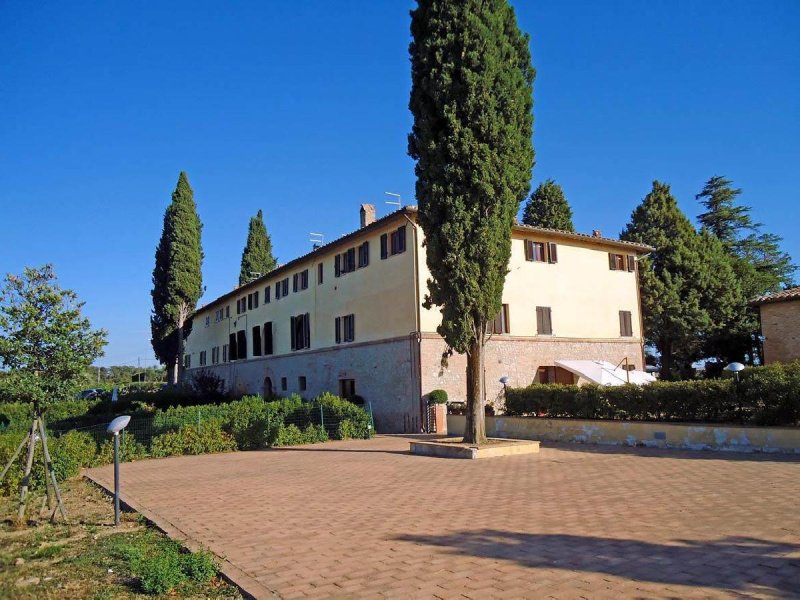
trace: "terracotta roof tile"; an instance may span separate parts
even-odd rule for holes
[[[750,303],[757,305],[774,302],[794,300],[800,300],[800,286],[782,290],[784,291],[764,295],[754,298]]]

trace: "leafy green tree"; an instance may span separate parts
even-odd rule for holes
[[[242,285],[253,279],[255,274],[264,275],[271,271],[277,266],[277,262],[272,253],[271,240],[264,223],[262,210],[259,210],[256,216],[250,219],[248,235],[245,247],[242,254],[241,265],[238,285]]]
[[[51,264],[38,268],[25,268],[22,275],[7,275],[0,293],[0,364],[8,370],[4,379],[4,387],[15,389],[15,399],[32,403],[37,415],[44,411],[50,403],[69,398],[82,381],[84,371],[94,360],[103,355],[107,334],[103,329],[93,330],[88,319],[80,314],[85,303],[78,301],[76,292],[58,287],[56,275]]]
[[[532,89],[535,72],[531,64],[528,36],[519,31],[514,11],[505,0],[419,0],[417,8],[411,12],[411,42],[412,84],[410,108],[415,120],[409,138],[409,155],[416,160],[416,194],[419,204],[418,220],[425,235],[427,263],[432,276],[425,301],[427,307],[435,305],[441,308],[442,320],[438,330],[452,351],[467,354],[467,423],[464,436],[467,442],[478,443],[485,441],[483,366],[487,324],[499,312],[511,246],[511,230],[522,199],[528,194],[534,155],[532,144]]]
[[[622,239],[648,244],[655,248],[654,252],[640,260],[639,267],[643,315],[646,341],[655,346],[661,357],[661,376],[664,380],[692,375],[691,363],[701,357],[704,342],[708,337],[720,331],[721,326],[728,323],[741,294],[734,277],[731,265],[719,241],[713,236],[698,234],[687,217],[682,213],[668,185],[655,181],[651,191],[633,212],[631,220],[621,235]]]
[[[181,358],[183,353],[185,337],[191,332],[192,323],[189,318],[203,292],[201,267],[203,256],[201,245],[201,223],[197,213],[192,191],[185,172],[181,172],[170,204],[165,211],[162,234],[156,250],[152,292],[153,308],[151,323],[152,344],[156,357],[170,369],[170,383],[177,383],[180,379]]]
[[[761,232],[762,224],[754,222],[750,215],[751,207],[735,204],[743,190],[732,188],[732,181],[721,176],[713,176],[706,183],[703,189],[696,197],[707,211],[697,216],[702,228],[718,239],[731,260],[735,275],[742,292],[742,301],[729,325],[721,335],[709,338],[706,353],[721,362],[742,361],[753,362],[760,357],[761,349],[759,334],[760,327],[757,310],[747,304],[748,299],[764,294],[780,290],[783,286],[791,286],[795,268],[789,256],[780,249],[781,238],[777,235]]]
[[[573,232],[575,231],[572,219],[573,213],[560,185],[552,179],[548,179],[539,185],[529,198],[524,208],[523,215],[523,223],[532,226],[550,228]]]

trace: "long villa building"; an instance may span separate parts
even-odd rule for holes
[[[427,393],[444,388],[451,402],[466,400],[464,355],[444,356],[448,346],[436,332],[441,316],[437,308],[423,308],[429,274],[416,207],[406,206],[376,221],[374,205],[362,206],[360,228],[215,299],[195,312],[184,355],[185,379],[205,368],[221,377],[232,394],[299,395],[310,398],[326,391],[365,402],[371,407],[378,432],[418,432],[428,423]],[[493,332],[486,346],[485,369],[487,403],[502,407],[503,376],[509,386],[526,386],[533,382],[581,383],[576,375],[555,365],[556,360],[596,359],[643,369],[644,360],[637,259],[652,249],[645,245],[600,237],[515,224],[512,234],[512,249],[500,313],[491,326]],[[439,416],[438,431],[443,432],[444,422]]]

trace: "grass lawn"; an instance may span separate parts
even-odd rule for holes
[[[123,513],[120,528],[113,528],[113,501],[91,484],[81,478],[62,483],[62,491],[69,520],[67,526],[60,521],[52,526],[45,516],[39,523],[29,522],[28,527],[16,527],[11,519],[17,512],[14,498],[0,497],[0,592],[0,598],[77,598],[102,599],[160,597],[179,598],[241,598],[239,590],[213,575],[214,570],[209,568],[208,555],[188,555],[162,533],[146,524],[136,513]],[[41,504],[41,497],[33,497],[28,506],[28,514],[37,518],[37,510]],[[172,592],[163,592],[164,587],[175,585]]]

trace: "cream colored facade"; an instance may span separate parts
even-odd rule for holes
[[[447,389],[451,400],[465,400],[463,356],[441,361],[445,345],[436,332],[441,317],[439,311],[422,307],[429,273],[425,262],[422,231],[416,224],[416,209],[408,206],[281,267],[266,276],[230,292],[196,311],[186,350],[189,377],[201,367],[223,376],[229,389],[239,393],[297,393],[310,398],[324,391],[357,394],[372,406],[378,431],[420,431],[426,420],[425,396],[435,388]],[[500,408],[502,391],[499,376],[509,376],[509,385],[525,385],[543,378],[557,358],[592,358],[619,362],[625,359],[642,369],[643,363],[637,270],[626,270],[647,247],[597,237],[519,226],[513,231],[512,252],[503,298],[507,307],[508,331],[492,335],[487,347],[487,398]],[[335,277],[335,258],[353,247],[357,258],[363,242],[368,242],[369,264]],[[310,347],[295,350],[291,348],[290,317],[309,314]],[[273,355],[253,356],[254,326],[263,329],[268,322],[272,325]],[[525,240],[554,245],[554,262],[526,260]],[[244,331],[248,347],[247,358],[224,362],[232,333]],[[336,340],[335,318],[354,315],[354,341]],[[537,330],[537,307],[548,308],[553,332],[544,334]],[[293,276],[308,269],[308,288],[293,291]],[[259,303],[237,315],[237,303],[257,293]],[[403,231],[404,251],[392,254],[392,233]],[[625,269],[611,270],[609,253],[621,255]],[[276,299],[276,283],[288,278],[288,295]],[[622,331],[620,311],[630,312],[629,331]],[[387,258],[381,258],[381,237],[386,236]],[[318,283],[318,265],[323,264],[323,282]],[[266,288],[270,288],[268,304],[264,302]]]

